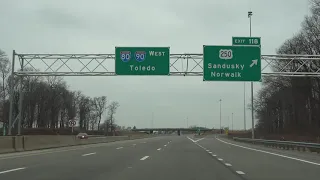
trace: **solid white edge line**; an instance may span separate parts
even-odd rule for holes
[[[288,156],[279,154],[266,151],[252,148],[247,147],[231,143],[227,142],[224,141],[218,138],[215,138],[218,140],[226,144],[232,145],[238,147],[250,150],[259,152],[268,154],[281,157],[294,160],[307,163],[315,165],[320,166],[320,163],[317,163],[301,159]]]
[[[201,138],[195,141],[196,142],[203,140],[205,138]]]
[[[193,142],[195,142],[193,139],[187,136],[187,138]]]
[[[11,170],[0,171],[0,174],[2,174],[15,171],[26,169],[26,167],[21,167],[23,168],[9,169]]]
[[[150,157],[148,156],[145,156],[139,160],[144,160]]]
[[[96,154],[96,152],[92,153],[84,154],[81,156],[87,156]]]
[[[241,171],[237,171],[235,172],[241,175],[244,175],[245,173]]]

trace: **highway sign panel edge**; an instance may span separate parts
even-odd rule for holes
[[[138,46],[115,46],[115,52],[114,50],[115,54],[114,56],[115,70],[115,75],[118,76],[166,76],[164,75],[170,76],[170,69],[171,65],[170,60],[170,46],[158,46],[154,47],[148,46],[150,47]],[[122,75],[117,74],[117,70],[116,72],[117,67],[117,63],[116,59],[117,53],[116,55],[117,48],[167,48],[169,53],[169,57],[168,70],[169,68],[168,74],[161,75],[157,75],[143,74],[137,74],[139,75],[132,74]]]
[[[261,62],[262,64],[261,59],[261,44],[260,46],[250,45],[235,45],[237,46],[229,45],[203,45],[203,81],[207,81],[212,82],[210,81],[223,82],[262,82],[262,73],[261,69],[260,70],[260,71],[259,75],[260,79],[255,81],[244,81],[228,80],[229,81],[223,80],[206,80],[205,77],[205,72],[204,74],[205,68],[205,60],[204,62],[205,47],[227,47],[236,48],[240,47],[253,48],[259,48],[260,54],[259,60],[258,63],[260,64],[260,68],[261,68]]]

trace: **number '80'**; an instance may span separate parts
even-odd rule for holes
[[[128,60],[129,60],[131,55],[129,54],[121,54],[121,59]]]

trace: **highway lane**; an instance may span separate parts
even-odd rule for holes
[[[181,180],[179,179],[188,180],[202,180],[206,179],[217,180],[241,180],[245,178],[238,174],[221,163],[214,157],[209,153],[200,148],[188,139],[182,136],[183,137],[176,136],[163,150],[153,154],[146,160],[142,163],[138,163],[131,169],[125,169],[122,173],[115,177],[115,179],[120,180],[138,179],[145,180],[149,179],[156,180]]]
[[[101,152],[111,154],[113,154],[108,151],[121,150],[117,148],[134,148],[135,146],[139,146],[144,145],[148,143],[155,143],[163,141],[163,137],[157,137],[153,138],[149,138],[132,140],[120,141],[108,143],[92,144],[88,145],[76,146],[61,148],[56,148],[44,150],[29,151],[17,153],[0,154],[0,172],[9,169],[24,167],[29,167],[42,166],[45,164],[55,164],[64,163],[64,161],[71,161],[76,158],[82,157],[84,155],[95,152]]]
[[[10,167],[11,168],[3,167],[7,165],[7,159],[0,159],[1,166],[0,175],[0,179],[18,179],[25,178],[35,180],[69,180],[78,179],[76,180],[87,179],[96,180],[115,179],[119,180],[146,179],[160,180],[167,179],[200,179],[239,180],[244,178],[228,167],[223,164],[209,153],[204,150],[185,137],[181,136],[165,136],[155,138],[135,140],[123,143],[109,143],[108,145],[68,151],[30,156],[10,159]],[[6,172],[9,168],[15,171]],[[25,167],[27,169],[15,169]]]
[[[85,179],[97,180],[108,179],[126,180],[137,179],[151,179],[155,180],[172,179],[214,179],[221,180],[225,179],[232,180],[246,179],[251,180],[264,180],[268,179],[279,180],[318,179],[320,174],[320,156],[315,154],[304,153],[267,148],[243,143],[239,143],[225,139],[215,139],[214,136],[207,136],[204,138],[194,138],[190,136],[190,140],[185,136],[164,136],[160,137],[91,145],[79,147],[62,148],[49,150],[18,153],[0,155],[0,179],[18,179],[25,178],[35,180],[49,180],[58,179],[62,180]]]
[[[246,143],[240,143],[222,138],[217,139],[212,136],[206,136],[203,140],[196,142],[202,149],[207,150],[211,152],[224,163],[230,164],[231,167],[240,167],[245,174],[243,175],[246,179],[259,180],[287,180],[318,179],[320,176],[320,155],[303,152],[292,152],[284,150],[280,150],[258,146],[245,144]]]

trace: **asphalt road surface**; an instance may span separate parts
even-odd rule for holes
[[[113,180],[133,180],[137,179],[142,180],[202,180],[206,179],[215,180],[241,180],[245,179],[252,180],[295,180],[316,179],[320,179],[320,155],[316,154],[281,150],[274,149],[240,143],[221,138],[216,138],[213,136],[208,136],[204,138],[195,138],[191,135],[188,136],[166,136],[144,139],[121,141],[110,143],[89,145],[73,147],[17,153],[6,154],[0,155],[0,179],[47,180],[104,180],[108,179]]]

